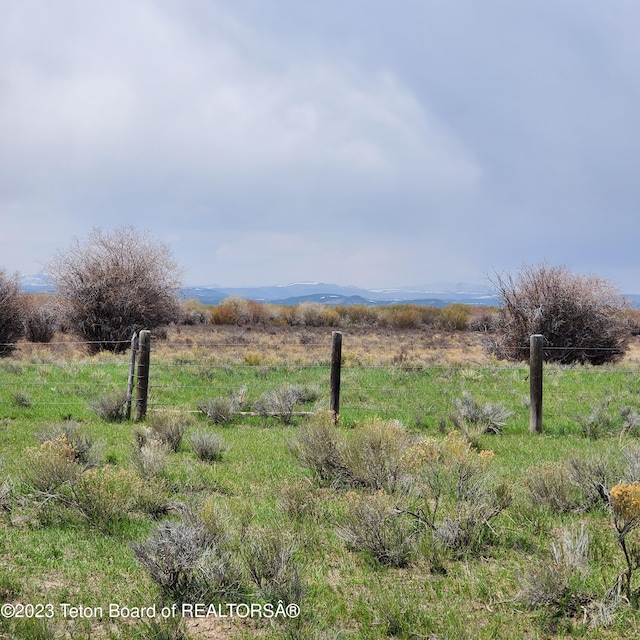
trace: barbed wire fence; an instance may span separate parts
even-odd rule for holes
[[[78,357],[77,350],[90,347],[90,343],[69,341],[39,345],[20,342],[18,357],[0,359],[0,420],[10,418],[24,411],[39,409],[57,419],[85,416],[91,401],[107,393],[127,393],[134,419],[143,420],[146,411],[199,411],[199,406],[217,397],[243,397],[249,407],[265,394],[285,385],[312,388],[311,401],[303,404],[300,415],[322,409],[332,411],[353,422],[375,416],[387,419],[398,419],[410,426],[443,426],[461,393],[468,392],[483,401],[506,404],[514,413],[513,423],[520,428],[528,422],[532,431],[534,411],[539,411],[543,425],[565,425],[609,405],[614,395],[640,414],[640,380],[637,367],[544,365],[544,398],[537,409],[531,385],[536,379],[531,362],[522,364],[493,363],[488,365],[458,364],[431,364],[427,362],[363,363],[350,357],[348,339],[338,358],[335,353],[335,336],[339,333],[342,350],[342,333],[333,332],[319,341],[304,341],[306,357],[282,362],[263,361],[249,348],[236,342],[202,342],[187,349],[184,344],[149,339],[146,390],[141,372],[139,344],[120,354],[105,353],[90,357]],[[236,354],[246,351],[242,360],[231,361],[224,353],[232,351]],[[257,412],[248,408],[242,413],[254,416]],[[585,376],[594,383],[585,387]]]

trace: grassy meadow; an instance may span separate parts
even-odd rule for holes
[[[622,364],[605,367],[545,367],[544,434],[528,434],[528,367],[495,362],[484,353],[477,334],[453,331],[356,329],[344,332],[341,409],[336,428],[328,416],[331,329],[197,326],[173,328],[152,343],[149,416],[143,424],[117,419],[129,372],[129,354],[88,356],[72,342],[22,346],[0,364],[0,637],[28,639],[290,638],[375,640],[385,638],[619,638],[640,635],[638,600],[640,553],[633,491],[623,510],[611,511],[609,490],[621,481],[640,481],[640,384],[636,345]],[[216,615],[183,617],[182,605],[214,604]],[[294,603],[300,615],[244,615],[268,604],[280,613]],[[208,455],[203,445],[218,448]]]

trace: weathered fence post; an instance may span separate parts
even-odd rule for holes
[[[339,418],[340,402],[340,386],[342,350],[342,333],[335,330],[332,334],[332,350],[331,361],[330,384],[330,412],[332,412],[336,424]]]
[[[530,370],[529,374],[530,384],[530,422],[529,429],[530,433],[542,433],[543,393],[543,336],[539,334],[535,334],[530,337]]]
[[[131,340],[131,344],[130,365],[127,391],[126,414],[126,418],[128,421],[131,417],[132,399],[135,380],[135,371],[136,357],[138,341],[138,337],[137,333],[134,333]]]
[[[135,417],[136,421],[142,420],[146,417],[148,398],[149,368],[150,360],[151,334],[149,330],[141,330],[139,336],[139,343],[138,348],[136,396]]]

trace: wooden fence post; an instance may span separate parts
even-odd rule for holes
[[[340,403],[340,390],[342,339],[342,333],[335,330],[332,334],[332,350],[331,361],[330,384],[330,410],[333,414],[334,422],[337,423],[339,417]]]
[[[543,393],[543,336],[539,334],[535,334],[530,337],[530,370],[529,374],[530,386],[530,422],[529,429],[530,433],[542,433]]]
[[[136,421],[143,420],[146,416],[148,400],[149,367],[150,361],[151,332],[147,330],[141,330],[139,336],[139,343],[137,367],[137,373],[135,419]]]
[[[136,357],[138,341],[138,337],[137,333],[134,333],[131,340],[131,346],[130,365],[127,391],[126,414],[126,419],[130,421],[131,414],[133,391],[135,380],[135,371]]]

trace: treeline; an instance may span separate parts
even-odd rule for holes
[[[477,307],[460,303],[452,303],[444,307],[426,306],[407,304],[374,307],[361,304],[329,306],[315,302],[306,302],[291,306],[264,303],[232,296],[213,306],[206,306],[196,300],[186,301],[183,306],[184,312],[182,324],[287,326],[328,327],[385,327],[403,329],[431,327],[449,330],[490,330],[497,309],[489,307]]]

